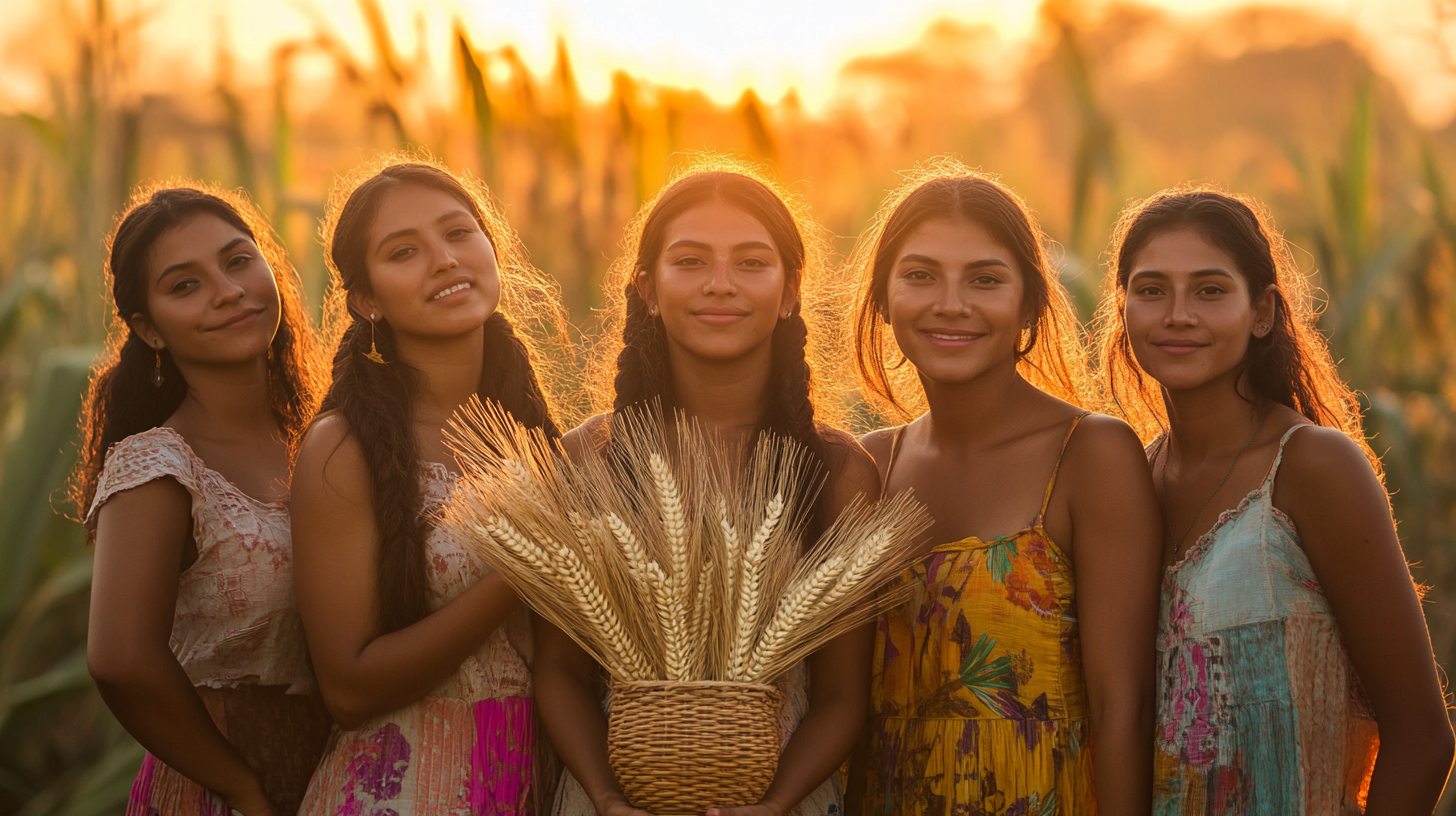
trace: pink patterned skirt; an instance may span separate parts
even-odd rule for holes
[[[429,697],[353,731],[335,731],[310,783],[300,813],[309,816],[525,816],[536,813],[532,784],[536,750],[533,701],[530,697],[518,696],[475,701]]]

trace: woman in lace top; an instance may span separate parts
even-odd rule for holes
[[[1364,439],[1356,396],[1342,381],[1314,321],[1309,285],[1257,202],[1202,186],[1171,190],[1133,205],[1121,219],[1113,248],[1115,287],[1103,307],[1102,364],[1120,404],[1147,437],[1164,428],[1147,449],[1164,509],[1164,570],[1159,631],[1154,813],[1175,816],[1198,814],[1431,814],[1452,764],[1453,740],[1418,596],[1403,556],[1376,458]]]
[[[299,281],[256,212],[226,192],[164,187],[138,196],[112,237],[108,269],[118,324],[115,348],[93,377],[83,419],[83,449],[75,487],[76,502],[96,545],[87,664],[113,714],[149,751],[132,792],[127,814],[227,814],[230,808],[250,816],[294,813],[327,734],[327,718],[317,699],[291,589],[291,549],[287,510],[290,447],[321,397],[325,375],[301,302]]]
[[[297,587],[302,615],[325,703],[338,724],[303,803],[302,813],[322,815],[532,814],[540,781],[532,697],[528,619],[512,591],[470,551],[435,528],[431,517],[452,494],[455,465],[442,434],[450,414],[472,397],[497,401],[523,423],[558,435],[547,401],[537,380],[528,335],[514,330],[507,313],[534,328],[565,329],[555,289],[527,263],[521,245],[483,191],[437,166],[417,163],[390,163],[357,171],[332,200],[326,234],[336,289],[346,297],[350,320],[336,353],[332,388],[298,455],[292,519],[298,554]]]

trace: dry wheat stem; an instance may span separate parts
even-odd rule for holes
[[[739,597],[736,644],[733,656],[733,679],[740,681],[743,677],[758,630],[758,611],[761,603],[760,594],[765,554],[768,544],[781,518],[784,507],[783,497],[780,492],[769,502],[765,518],[747,548],[742,565],[743,576],[739,591]]]

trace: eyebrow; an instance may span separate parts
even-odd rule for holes
[[[668,251],[679,248],[687,248],[711,251],[712,246],[704,242],[688,239],[680,239],[667,247]],[[738,243],[732,247],[732,251],[740,251],[752,249],[758,249],[770,251],[774,249],[770,244],[757,240]]]
[[[386,235],[380,240],[376,246],[376,252],[390,241],[400,237],[419,232],[416,228],[411,227],[392,232]],[[456,209],[447,212],[438,218],[434,223],[438,225],[462,216],[470,217],[469,213],[462,209]]]
[[[1211,277],[1220,277],[1234,279],[1233,274],[1221,268],[1208,268],[1193,272],[1190,276],[1194,278]],[[1131,275],[1129,282],[1145,277],[1168,278],[1168,274],[1159,270],[1141,270]]]
[[[159,282],[165,278],[170,274],[190,268],[194,265],[195,261],[186,261],[170,265],[162,271],[157,280]],[[238,236],[218,250],[218,255],[226,254],[239,244],[249,240],[244,236]]]
[[[1010,269],[1009,265],[1004,261],[996,258],[988,258],[967,263],[963,268],[968,272],[987,267],[998,267]],[[900,257],[900,263],[917,263],[938,268],[941,266],[940,262],[931,257],[917,254],[908,254]]]

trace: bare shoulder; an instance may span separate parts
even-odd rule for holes
[[[1122,419],[1105,414],[1091,413],[1082,419],[1067,444],[1064,462],[1070,472],[1086,471],[1104,475],[1129,466],[1148,467],[1143,444],[1131,427]]]
[[[561,445],[567,456],[573,463],[579,463],[590,454],[599,452],[605,449],[610,440],[611,413],[600,413],[590,417],[579,425],[562,436]]]
[[[859,437],[859,443],[873,458],[876,462],[883,463],[888,459],[892,452],[896,433],[899,428],[882,428],[865,434]]]
[[[1374,480],[1374,471],[1362,448],[1353,440],[1336,428],[1307,424],[1288,437],[1277,477],[1281,495],[1299,495],[1309,488],[1321,492],[1338,486],[1360,481],[1357,477]]]
[[[876,498],[880,491],[880,473],[874,457],[848,432],[820,423],[817,428],[824,442],[828,460],[826,464],[836,494],[851,493],[867,493]]]
[[[292,490],[294,503],[325,495],[366,502],[370,501],[367,464],[364,459],[363,452],[345,420],[338,415],[324,415],[315,420],[306,432],[300,444],[294,467]]]

